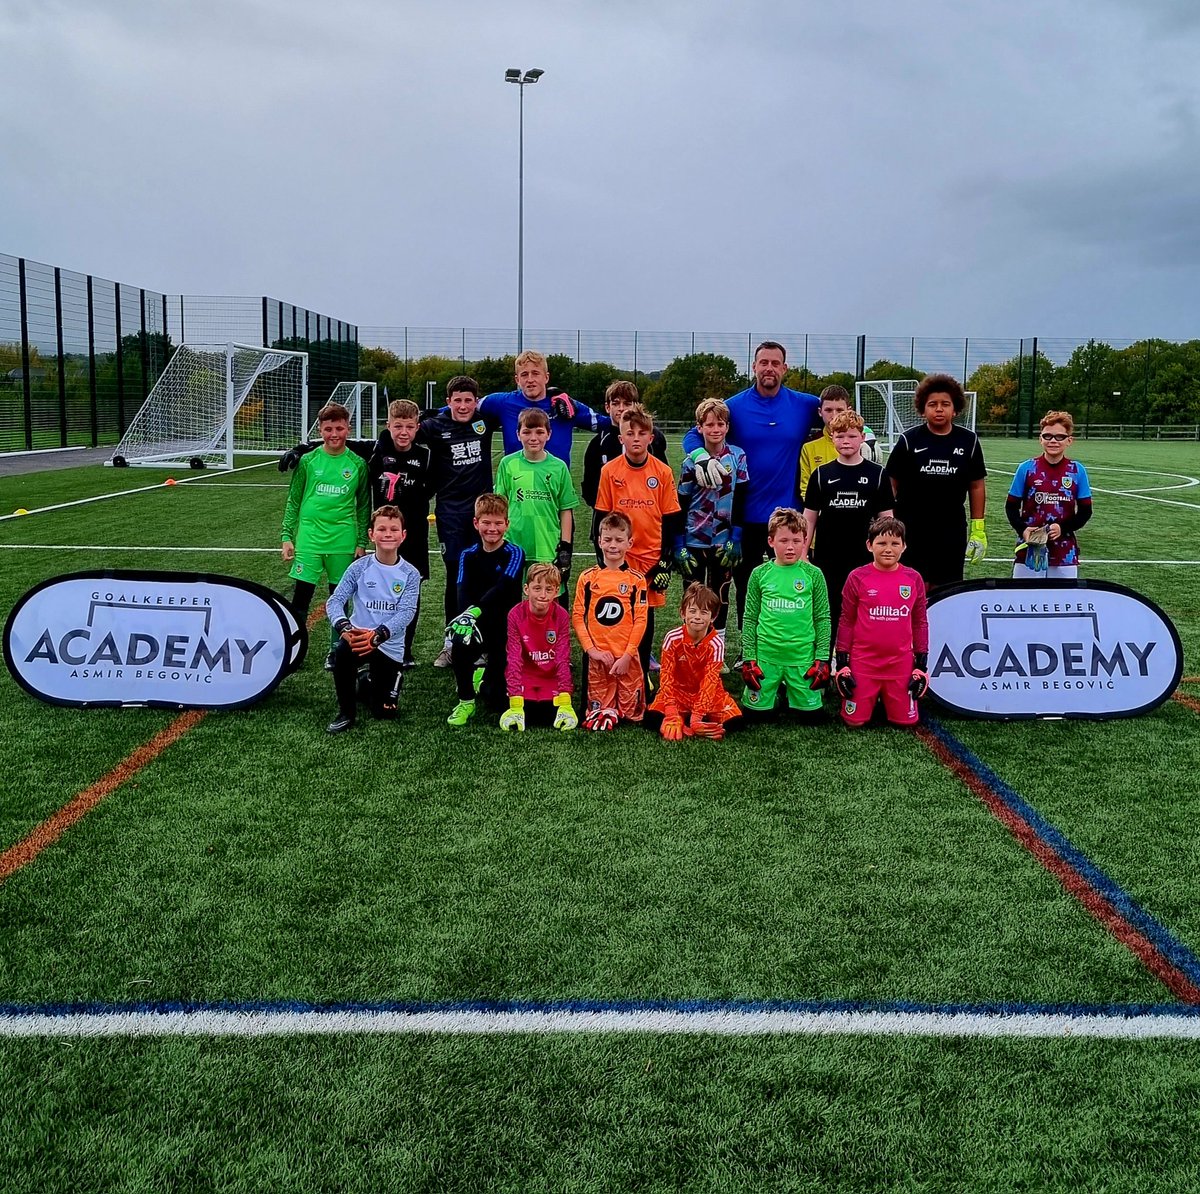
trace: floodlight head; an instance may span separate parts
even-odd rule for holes
[[[522,81],[526,83],[536,83],[545,72],[539,68],[534,68],[526,71]]]
[[[510,68],[505,71],[505,81],[512,83],[518,83],[520,80],[521,71],[516,68]]]

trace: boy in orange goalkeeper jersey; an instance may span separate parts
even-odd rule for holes
[[[644,675],[638,652],[646,625],[647,587],[644,575],[631,569],[626,560],[634,533],[630,519],[621,513],[610,513],[599,520],[596,540],[604,562],[581,573],[576,585],[572,625],[587,660],[584,672],[584,729],[606,731],[614,729],[619,720],[640,723],[645,715]]]
[[[688,586],[681,602],[682,625],[668,632],[662,641],[660,687],[646,715],[645,723],[648,728],[657,728],[665,740],[674,741],[693,736],[721,740],[727,731],[741,724],[739,707],[721,684],[721,670],[724,660],[724,639],[714,627],[714,620],[721,607],[720,598],[713,590],[697,582]]]

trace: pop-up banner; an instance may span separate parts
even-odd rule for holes
[[[989,580],[948,586],[931,594],[928,610],[930,634],[930,690],[941,703],[960,713],[983,718],[1109,718],[1134,716],[1157,707],[1175,690],[1182,674],[1183,654],[1178,634],[1166,614],[1153,602],[1127,588],[1098,580]]]
[[[233,577],[167,572],[111,571],[77,573],[44,582],[22,596],[5,623],[3,645],[6,664],[20,685],[37,698],[56,704],[76,706],[146,706],[180,708],[231,708],[251,705],[276,688],[284,676],[301,665],[307,648],[307,633],[283,598],[263,586]]]

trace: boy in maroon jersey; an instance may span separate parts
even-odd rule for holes
[[[842,612],[836,644],[836,688],[843,699],[841,716],[848,727],[864,726],[869,721],[878,699],[882,698],[887,721],[896,726],[912,726],[918,722],[917,702],[928,686],[928,630],[925,584],[917,571],[900,563],[905,547],[905,524],[893,517],[879,517],[869,527],[867,544],[874,561],[850,572],[842,594]]]

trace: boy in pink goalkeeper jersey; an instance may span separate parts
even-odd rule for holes
[[[528,570],[525,587],[525,598],[508,613],[506,682],[509,696],[509,708],[500,717],[500,728],[506,731],[525,731],[527,717],[533,725],[552,725],[556,730],[567,731],[575,729],[579,721],[571,703],[569,614],[556,600],[562,581],[558,568],[548,563],[534,563]]]
[[[869,525],[867,544],[874,561],[851,572],[842,591],[842,612],[836,643],[836,688],[843,699],[841,715],[848,727],[864,726],[870,719],[878,699],[882,697],[887,720],[895,726],[912,726],[918,722],[917,702],[928,686],[928,629],[925,585],[919,572],[900,563],[905,546],[905,524],[893,517],[879,517]]]

